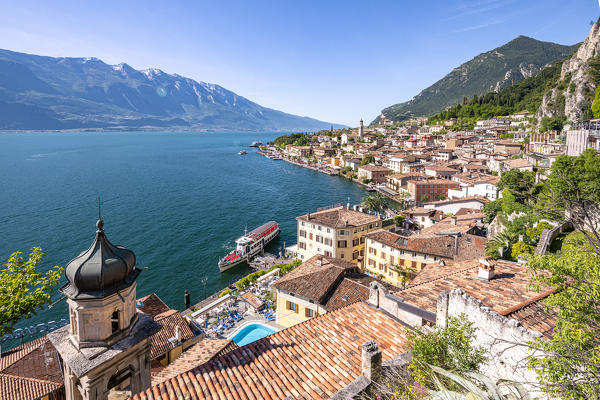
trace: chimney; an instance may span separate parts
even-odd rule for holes
[[[479,259],[478,274],[478,278],[482,280],[488,281],[494,278],[495,271],[495,267],[492,259],[490,258]]]
[[[382,363],[382,353],[379,349],[376,342],[373,340],[365,342],[362,346],[362,375],[370,381],[375,381],[381,375]]]
[[[451,215],[451,223],[452,225],[456,225],[457,223],[457,218],[454,214],[452,217]]]

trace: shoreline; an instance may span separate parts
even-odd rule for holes
[[[300,167],[309,169],[318,172],[322,173],[329,176],[337,176],[341,178],[349,181],[356,184],[368,192],[377,192],[391,201],[397,205],[401,207],[402,203],[383,191],[379,190],[376,186],[370,186],[369,184],[365,184],[361,182],[357,179],[347,177],[336,172],[331,172],[321,168],[315,167],[305,163],[296,162],[281,154],[278,154],[279,158],[276,160],[282,160],[289,163]],[[259,151],[260,155],[266,158],[271,159],[269,152],[265,151],[261,148]]]

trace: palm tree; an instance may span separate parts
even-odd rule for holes
[[[365,208],[370,211],[378,212],[382,212],[386,207],[385,198],[378,192],[363,198],[361,201],[361,206]]]

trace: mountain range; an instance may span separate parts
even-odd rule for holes
[[[168,74],[158,69],[136,70],[127,64],[109,65],[96,58],[58,58],[33,55],[4,50],[0,50],[0,130],[130,130],[151,129],[174,130],[253,131],[313,131],[330,128],[333,124],[306,117],[297,116],[261,106],[218,85],[198,81],[175,74]]]
[[[410,100],[406,102],[393,105],[382,110],[380,115],[372,123],[377,123],[384,119],[399,121],[414,117],[430,116],[462,101],[473,96],[499,90],[523,79],[534,75],[550,63],[565,58],[576,50],[578,45],[567,46],[549,42],[544,42],[525,36],[519,36],[504,45],[479,55],[456,68],[437,82],[422,91]]]

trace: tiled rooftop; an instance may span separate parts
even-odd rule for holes
[[[137,303],[143,305],[137,309],[154,318],[157,315],[165,312],[171,310],[154,292],[137,300]]]
[[[505,310],[501,315],[518,320],[526,328],[540,333],[547,338],[551,338],[557,318],[556,310],[548,307],[544,304],[544,300],[554,292],[552,290],[541,294],[530,301],[527,301],[510,309]]]
[[[161,325],[161,329],[152,336],[151,351],[151,358],[154,359],[163,355],[173,348],[169,339],[175,337],[177,327],[179,327],[182,342],[192,339],[194,335],[187,323],[177,310],[169,310],[154,317],[155,321]]]
[[[221,355],[238,347],[231,339],[205,339],[191,347],[183,353],[173,362],[165,367],[152,372],[152,384],[155,385],[192,369],[196,366],[203,364],[215,357]]]
[[[458,251],[455,257],[455,251],[456,241],[454,237],[448,236],[435,236],[413,235],[408,237],[404,237],[395,233],[383,230],[379,230],[368,234],[365,237],[393,248],[441,257],[446,259],[463,260],[471,259],[484,256],[485,250],[484,244],[487,240],[483,237],[467,234],[458,238]],[[449,226],[456,227],[454,224]]]
[[[331,290],[332,286],[338,283],[346,273],[358,269],[357,264],[335,258],[327,257],[320,255],[315,255],[274,283],[273,287],[278,290],[283,290],[321,303],[325,303],[325,298]]]
[[[58,391],[55,394],[57,399],[64,398],[62,374],[56,351],[54,347],[46,337],[43,337],[5,352],[0,359],[0,400],[29,400],[37,399],[51,392]]]
[[[374,281],[378,282],[386,287],[391,292],[399,289],[396,287],[383,281],[362,273],[354,273],[344,277],[343,279],[328,298],[324,306],[326,310],[331,311],[341,308],[353,303],[367,300],[369,296],[370,283]]]
[[[526,267],[516,263],[502,260],[492,261],[495,267],[495,277],[489,281],[482,280],[478,278],[479,259],[449,263],[445,265],[439,265],[431,264],[424,267],[411,283],[409,287],[396,293],[402,300],[426,310],[435,313],[439,294],[444,291],[459,288],[471,296],[480,300],[484,304],[499,313],[535,298],[539,293],[530,288],[530,276]]]
[[[298,220],[312,222],[325,226],[334,228],[353,227],[360,226],[377,222],[380,222],[380,218],[376,216],[345,208],[347,207],[336,207],[331,209],[315,212],[297,217]]]
[[[405,342],[404,325],[393,317],[363,302],[359,302],[306,321],[234,350],[197,367],[190,371],[156,385],[144,392],[133,396],[137,400],[186,398],[195,399],[255,399],[276,400],[291,396],[295,399],[327,399],[356,379],[361,373],[361,345],[368,340],[375,340],[382,351],[384,362],[404,352]]]

